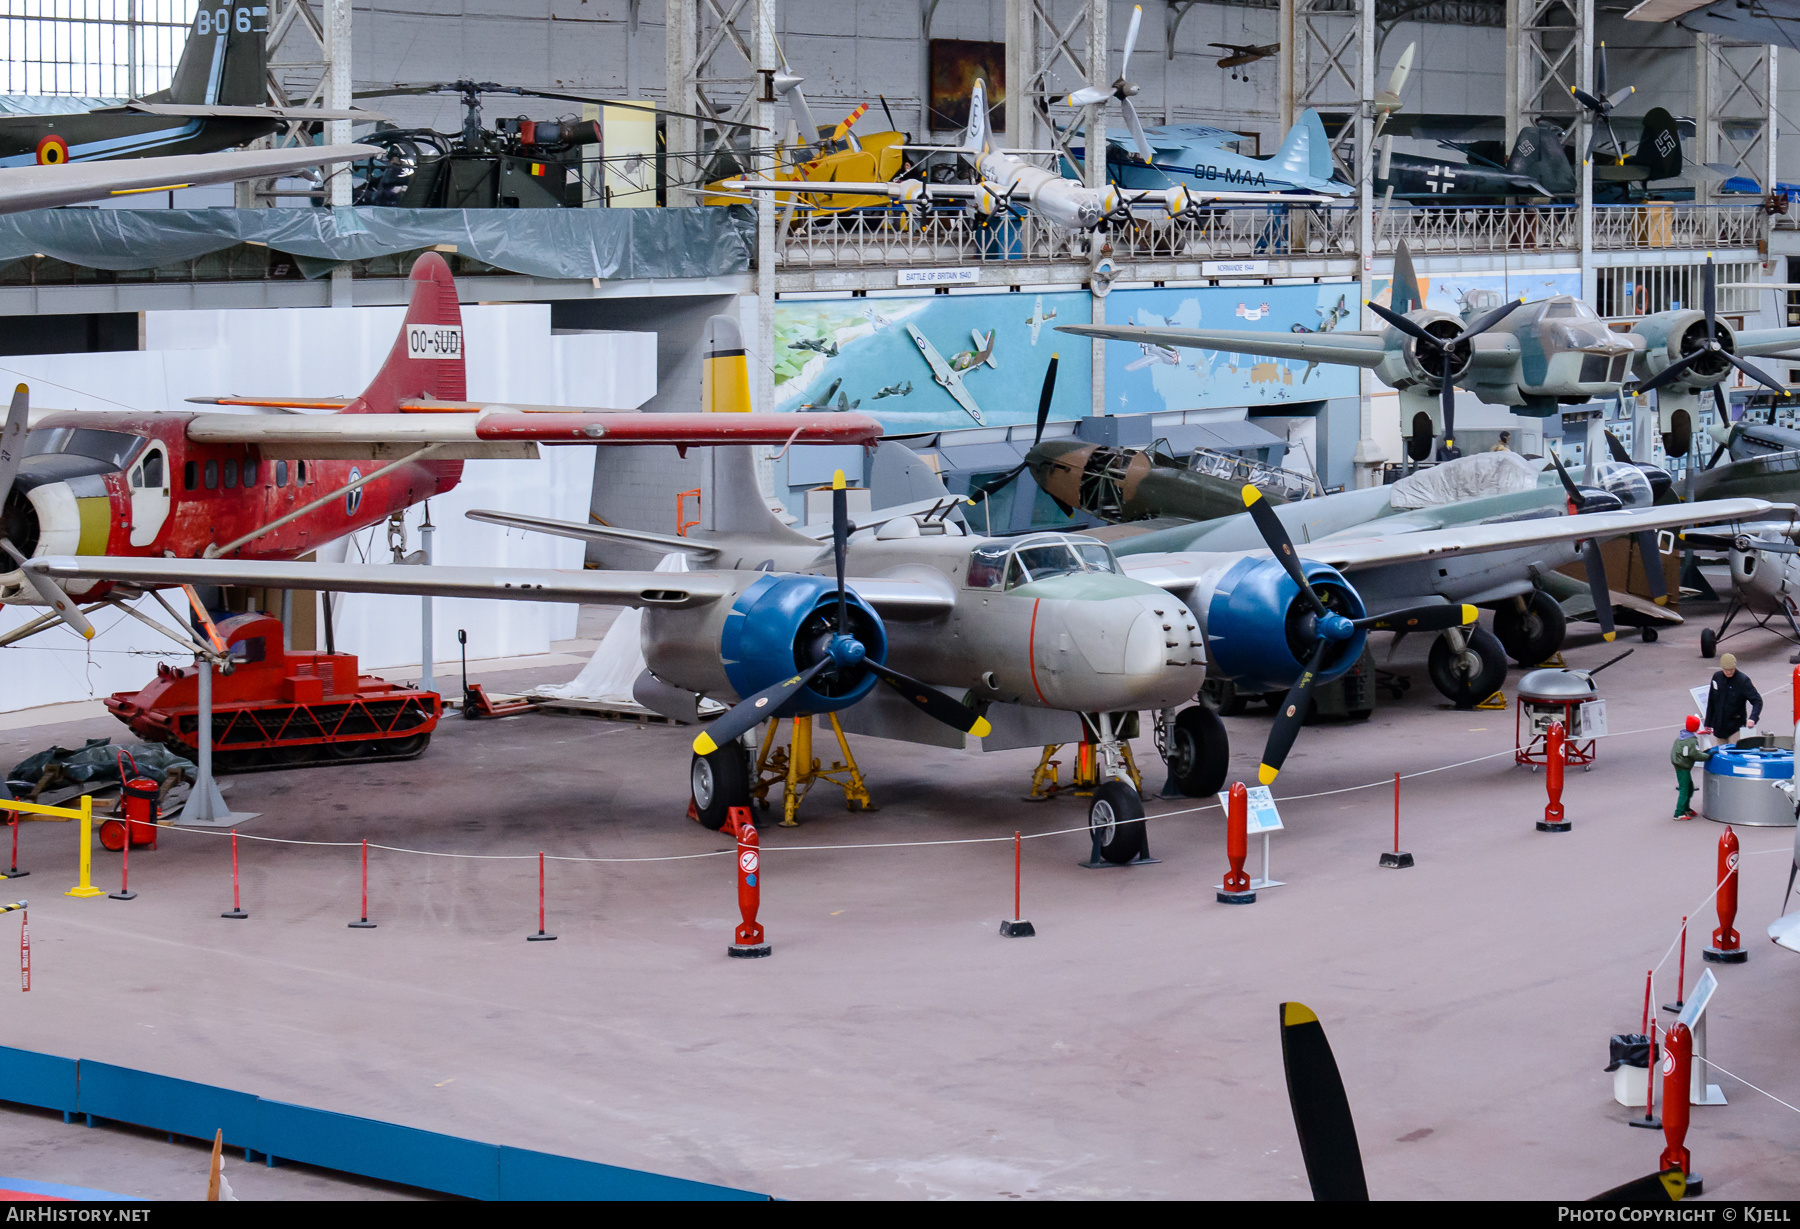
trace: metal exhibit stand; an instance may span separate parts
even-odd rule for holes
[[[1704,1061],[1707,1052],[1705,1011],[1718,983],[1712,971],[1708,968],[1702,974],[1677,1019],[1676,1023],[1687,1025],[1693,1039],[1693,1056],[1690,1092],[1690,1103],[1694,1105],[1726,1105],[1727,1101],[1719,1085],[1706,1083],[1708,1066]]]
[[[226,804],[214,778],[212,768],[213,705],[212,700],[213,665],[204,657],[197,657],[199,710],[196,729],[197,755],[197,778],[179,817],[174,821],[177,825],[196,826],[231,827],[253,818],[260,813],[234,813]]]
[[[428,594],[421,596],[421,628],[422,660],[420,674],[419,689],[423,691],[435,691],[434,657],[433,598]],[[429,519],[429,504],[425,504],[424,520],[420,526],[422,564],[429,568],[433,562],[432,546],[435,527]]]
[[[1260,834],[1262,838],[1262,873],[1260,878],[1252,878],[1249,889],[1253,892],[1273,887],[1286,885],[1285,881],[1273,880],[1271,869],[1271,837],[1274,832],[1285,829],[1269,788],[1259,785],[1247,789],[1247,835],[1254,836]],[[1220,796],[1222,806],[1229,807],[1229,794],[1221,791]],[[1222,883],[1215,886],[1216,890],[1224,891]]]

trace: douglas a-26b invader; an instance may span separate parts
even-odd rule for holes
[[[1357,591],[1333,565],[1300,557],[1281,522],[1251,488],[1244,495],[1264,545],[1260,548],[1136,556],[1127,569],[1101,542],[1063,533],[1002,540],[977,536],[944,514],[947,498],[933,511],[870,515],[853,532],[838,496],[830,547],[781,523],[763,502],[748,449],[717,453],[711,497],[718,527],[699,540],[487,512],[469,515],[508,526],[690,553],[705,569],[687,573],[333,565],[205,559],[37,558],[24,569],[45,581],[108,578],[138,584],[198,583],[563,602],[606,602],[642,607],[645,671],[634,692],[649,707],[693,721],[700,695],[736,703],[696,745],[691,786],[702,818],[723,823],[726,807],[748,797],[749,771],[740,736],[767,719],[868,707],[856,723],[864,733],[925,742],[918,715],[977,737],[1004,722],[1029,729],[1031,710],[1078,714],[1103,778],[1089,815],[1104,858],[1129,862],[1144,850],[1143,815],[1123,734],[1130,713],[1157,711],[1173,779],[1184,792],[1204,797],[1222,785],[1229,757],[1223,723],[1204,705],[1176,710],[1196,693],[1207,668],[1287,693],[1263,753],[1263,781],[1278,773],[1306,715],[1311,688],[1349,670],[1373,627],[1438,630],[1472,621],[1474,609],[1444,602],[1369,616]],[[1426,562],[1443,556],[1765,513],[1764,501],[1739,500],[1432,531],[1333,545],[1332,561]]]

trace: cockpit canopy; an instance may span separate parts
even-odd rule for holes
[[[1641,508],[1651,506],[1654,502],[1654,495],[1649,479],[1639,467],[1629,464],[1609,461],[1598,464],[1594,467],[1594,484],[1618,497],[1624,508]]]
[[[19,473],[14,483],[22,490],[79,477],[100,475],[123,470],[147,442],[145,437],[128,432],[61,426],[36,429],[27,433]]]
[[[975,548],[970,555],[966,584],[976,589],[1014,588],[1051,577],[1081,572],[1121,573],[1120,566],[1108,546],[1091,539],[1065,534],[1035,534],[1014,543],[988,541]]]

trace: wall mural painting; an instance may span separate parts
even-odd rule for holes
[[[1358,395],[1358,372],[1351,368],[1296,360],[1270,359],[1222,350],[1178,349],[1112,342],[1105,349],[1106,409],[1111,415],[1250,406],[1254,412],[1262,407]],[[1115,290],[1105,301],[1108,323],[1302,333],[1355,328],[1358,287],[1354,282],[1303,285]]]
[[[1068,420],[1091,414],[1092,351],[1088,342],[1055,332],[1056,323],[1091,319],[1087,293],[1004,293],[816,300],[780,299],[775,312],[774,378],[777,410],[856,410],[879,419],[891,434],[1034,423],[1045,370],[1052,352],[1061,355],[1051,419]]]
[[[1499,296],[1499,300],[1523,298],[1529,301],[1560,295],[1582,296],[1580,270],[1537,269],[1512,272],[1419,274],[1427,308],[1458,314],[1462,312],[1465,298],[1470,292],[1485,291]],[[1391,305],[1391,277],[1376,277],[1370,282],[1375,302],[1385,307]],[[1368,313],[1370,328],[1383,327],[1373,313]]]
[[[968,123],[970,98],[974,82],[979,79],[986,83],[991,129],[998,134],[1005,131],[1005,43],[944,39],[932,39],[929,46],[930,107],[932,111],[930,129],[937,131],[964,129]]]

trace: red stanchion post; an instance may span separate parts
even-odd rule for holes
[[[735,958],[755,958],[769,956],[772,947],[764,941],[764,928],[756,921],[760,903],[760,888],[761,884],[759,839],[748,808],[734,808],[728,810],[729,827],[736,832],[736,870],[738,886],[738,900],[742,921],[736,929],[734,942],[728,949],[728,955]]]
[[[121,890],[107,894],[110,899],[129,901],[136,898],[137,894],[128,888],[129,853],[132,844],[129,817],[125,829],[125,835],[122,845]]]
[[[18,833],[21,816],[19,812],[13,810],[11,825],[11,852],[9,868],[0,878],[19,878],[28,876],[30,872],[19,868],[17,864],[18,860]]]
[[[1247,790],[1242,782],[1234,782],[1228,795],[1227,818],[1227,852],[1230,869],[1225,876],[1216,897],[1219,903],[1236,904],[1255,903],[1256,893],[1250,890],[1250,878],[1243,869],[1248,850],[1247,827]]]
[[[1792,684],[1791,691],[1795,732],[1800,736],[1800,665],[1796,665],[1792,675]]]
[[[1663,1080],[1663,1127],[1666,1143],[1660,1162],[1661,1169],[1680,1169],[1686,1176],[1686,1194],[1690,1196],[1703,1194],[1703,1181],[1693,1172],[1691,1155],[1685,1144],[1691,1109],[1691,1073],[1693,1058],[1693,1040],[1687,1025],[1678,1022],[1666,1033],[1662,1068]]]
[[[539,927],[536,935],[527,935],[527,941],[554,941],[558,936],[546,933],[545,924],[545,854],[541,850],[538,856],[538,899]]]
[[[1703,950],[1703,960],[1716,963],[1744,963],[1749,954],[1742,946],[1734,924],[1738,909],[1740,855],[1738,838],[1728,824],[1719,841],[1717,868],[1719,886],[1716,893],[1716,904],[1719,926],[1713,931],[1712,946]]]
[[[19,907],[21,911],[20,956],[21,992],[28,992],[31,988],[31,963],[27,901],[20,900]]]
[[[1548,797],[1543,819],[1537,822],[1537,830],[1545,832],[1565,832],[1571,830],[1571,823],[1566,817],[1562,801],[1565,755],[1565,731],[1562,722],[1552,722],[1546,740],[1546,782]]]
[[[1657,1051],[1651,1008],[1653,997],[1653,970],[1647,970],[1641,1034],[1647,1038],[1648,1046],[1646,1057],[1646,1090],[1645,1113],[1643,1117],[1628,1120],[1630,1126],[1648,1129],[1661,1129],[1661,1122],[1654,1115],[1654,1097]]]
[[[239,878],[238,833],[234,828],[231,833],[231,849],[233,892],[233,905],[231,910],[220,914],[222,918],[241,920],[248,917],[248,913],[242,910],[240,901]]]
[[[362,904],[360,920],[347,924],[349,928],[376,928],[377,924],[370,921],[368,915],[368,843],[365,837],[361,842],[361,894]]]
[[[1029,937],[1035,935],[1035,929],[1030,921],[1022,919],[1021,909],[1022,891],[1022,834],[1016,830],[1014,841],[1015,862],[1014,869],[1014,918],[1007,920],[1003,920],[1000,925],[1000,935],[1007,937]]]
[[[1380,855],[1379,864],[1383,867],[1398,869],[1411,868],[1414,864],[1413,855],[1400,849],[1400,773],[1396,771],[1394,775],[1394,800],[1393,849]]]
[[[1678,1013],[1685,1007],[1685,951],[1689,919],[1684,915],[1679,938],[1678,973],[1678,994],[1675,1003],[1662,1005],[1663,1010]]]

